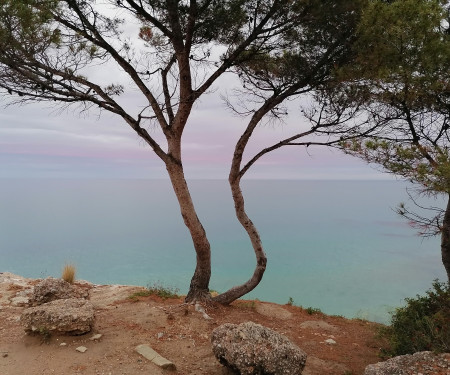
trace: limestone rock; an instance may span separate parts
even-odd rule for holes
[[[267,303],[257,303],[256,306],[256,310],[258,313],[266,316],[275,318],[283,320],[288,320],[288,319],[292,318],[292,313],[282,307],[275,304]]]
[[[304,322],[300,324],[300,328],[305,329],[321,330],[329,332],[335,332],[339,330],[337,327],[330,324],[324,321],[312,320],[314,321],[304,321]]]
[[[54,301],[38,306],[25,309],[22,314],[21,321],[24,326],[25,331],[30,332],[44,332],[64,334],[78,335],[86,333],[91,331],[94,321],[94,310],[92,305],[88,300],[77,298],[63,299]]]
[[[56,300],[60,299],[79,298],[88,298],[88,292],[86,289],[77,287],[61,279],[54,278],[48,277],[36,285],[31,296],[30,301],[33,305],[39,305]]]
[[[172,370],[176,370],[176,366],[170,361],[163,357],[149,346],[150,345],[144,344],[140,345],[138,345],[135,349],[136,351],[147,359],[163,369]]]
[[[307,355],[302,350],[292,343],[284,336],[270,329],[251,322],[247,322],[237,325],[228,323],[220,326],[212,332],[211,340],[214,354],[219,361],[231,369],[243,375],[300,375],[305,365]]]
[[[200,304],[196,303],[195,306],[195,310],[201,313],[204,319],[208,320],[212,320],[212,318],[208,315],[207,314],[204,309]]]
[[[12,297],[10,300],[11,305],[14,306],[20,306],[18,307],[28,306],[29,302],[29,297],[17,296],[16,297]]]
[[[0,272],[0,283],[11,284],[17,286],[27,287],[30,280],[21,276],[17,275],[7,272]]]
[[[445,375],[450,374],[450,354],[448,353],[439,355],[426,351],[424,352],[419,352],[409,355],[398,356],[390,359],[384,362],[381,362],[367,366],[363,375],[411,375],[420,373],[424,375]]]

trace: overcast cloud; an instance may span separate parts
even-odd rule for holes
[[[165,167],[149,148],[122,119],[104,112],[100,117],[95,112],[86,117],[75,112],[61,113],[42,104],[2,108],[0,112],[0,177],[5,178],[13,177],[92,178],[166,178]],[[207,98],[194,109],[185,132],[183,146],[184,164],[188,178],[203,178],[226,179],[234,145],[244,127],[244,120],[232,115],[218,99]],[[379,179],[388,177],[357,159],[323,147],[318,148],[290,147],[275,152],[262,158],[248,174],[246,178],[305,179]],[[248,148],[253,153],[261,147],[274,143],[289,135],[297,127],[296,119],[291,117],[286,124],[260,126]],[[149,129],[155,137],[161,139],[156,129]],[[216,92],[210,96],[218,97]]]
[[[165,167],[152,151],[120,117],[107,113],[80,113],[74,108],[61,114],[57,107],[36,103],[32,105],[0,107],[0,178],[18,178],[31,177],[56,178],[167,178]],[[245,126],[245,119],[233,115],[219,96],[231,93],[231,89],[240,83],[232,74],[226,74],[217,83],[213,91],[201,98],[192,111],[183,139],[183,153],[184,167],[188,178],[226,179],[234,146]],[[283,179],[381,179],[389,176],[373,169],[360,160],[326,148],[305,148],[289,147],[272,153],[260,159],[247,174],[246,178]],[[261,125],[254,134],[248,149],[247,158],[264,147],[271,145],[310,126],[300,120],[299,103],[294,102],[284,124]],[[129,79],[121,72],[108,65],[102,65],[85,72],[89,77],[105,83],[123,83],[128,88]],[[143,98],[136,89],[130,89],[118,100],[135,118],[144,106]],[[127,22],[125,26],[128,32],[134,35],[139,31],[136,22]],[[148,129],[151,134],[164,145],[163,137],[155,126]],[[0,97],[0,104],[6,104],[5,99]]]

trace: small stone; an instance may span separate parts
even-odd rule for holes
[[[164,333],[163,332],[159,332],[157,335],[157,338],[160,339],[164,336]]]
[[[96,334],[92,336],[89,340],[94,341],[99,340],[102,336],[102,334]]]
[[[326,341],[325,339],[325,343],[329,344],[330,345],[335,345],[337,344],[335,340],[331,339],[327,339]]]
[[[79,346],[81,347],[77,347],[75,350],[79,352],[84,353],[87,351],[87,348],[83,346]]]
[[[27,306],[29,303],[29,299],[30,298],[21,296],[17,296],[10,299],[12,307],[13,306],[20,307]]]
[[[170,361],[163,357],[158,353],[152,349],[149,345],[143,344],[142,345],[138,345],[135,349],[136,351],[144,357],[163,369],[172,370],[176,370],[176,366]]]
[[[204,313],[202,315],[204,319],[208,320],[212,320],[212,319],[208,314]]]
[[[212,320],[212,318],[206,313],[204,309],[200,304],[196,303],[195,306],[195,310],[201,313],[204,319],[208,320]]]
[[[68,345],[64,342],[63,342],[59,345],[61,346],[65,346]]]

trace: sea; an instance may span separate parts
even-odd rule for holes
[[[395,207],[408,199],[406,182],[394,180],[352,181],[249,180],[243,182],[247,211],[260,232],[268,259],[267,270],[259,286],[244,298],[285,304],[291,299],[295,305],[320,309],[324,313],[387,323],[393,310],[405,303],[403,299],[425,293],[435,279],[445,280],[445,272],[441,262],[439,237],[423,238],[394,212]],[[168,180],[147,180],[1,179],[0,184],[0,272],[10,272],[32,278],[59,277],[64,264],[75,264],[78,278],[98,284],[163,285],[186,293],[195,267],[195,253],[187,230],[182,220],[175,196]],[[227,182],[219,180],[189,180],[192,195],[212,246],[212,275],[210,288],[219,292],[246,281],[253,273],[255,258],[248,238],[234,216],[234,207]],[[443,201],[430,199],[425,203],[443,208]]]

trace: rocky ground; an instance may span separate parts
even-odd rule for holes
[[[102,374],[106,375],[165,374],[169,371],[160,368],[137,353],[135,349],[138,345],[147,344],[160,354],[175,364],[176,370],[171,374],[226,375],[230,372],[216,360],[212,352],[210,336],[213,329],[224,323],[239,323],[251,321],[270,328],[286,336],[308,354],[304,375],[338,375],[363,374],[366,365],[380,361],[378,354],[382,343],[375,337],[377,324],[364,321],[327,316],[319,313],[311,314],[299,307],[255,301],[237,301],[230,306],[204,306],[205,313],[212,319],[206,319],[204,313],[196,310],[194,306],[184,304],[182,298],[163,300],[157,296],[141,297],[133,300],[127,297],[143,288],[128,286],[79,284],[88,290],[95,310],[95,324],[92,332],[81,336],[61,336],[41,334],[26,335],[19,319],[25,307],[27,293],[38,281],[0,272],[0,375],[72,374]],[[83,354],[75,349],[83,345],[87,349]]]

